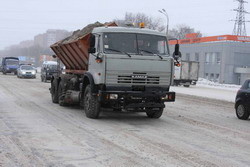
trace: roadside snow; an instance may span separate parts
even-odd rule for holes
[[[196,85],[192,85],[188,88],[180,86],[179,87],[173,86],[172,86],[170,90],[176,92],[176,93],[178,97],[178,93],[183,94],[191,95],[195,96],[204,97],[208,98],[221,100],[225,101],[234,102],[237,91],[239,90],[241,86],[240,85],[222,84],[217,83],[209,81],[205,79],[201,78],[200,77]]]
[[[214,82],[208,80],[203,78],[199,78],[198,83],[197,81],[197,86],[205,87],[210,88],[222,89],[225,90],[236,91],[240,89],[241,85],[226,84],[222,84]]]

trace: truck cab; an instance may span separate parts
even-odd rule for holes
[[[19,59],[16,57],[6,57],[2,58],[1,70],[3,74],[12,73],[12,71],[15,75],[17,74],[17,70],[19,67]]]

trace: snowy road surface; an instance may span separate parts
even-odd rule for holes
[[[133,166],[147,166],[151,167],[164,166],[250,166],[250,121],[242,121],[237,119],[234,112],[233,103],[180,94],[179,92],[175,103],[168,103],[163,116],[159,119],[148,119],[144,113],[115,113],[109,112],[103,113],[100,119],[96,120],[86,118],[82,109],[75,107],[61,107],[51,102],[50,95],[48,90],[50,83],[42,83],[37,79],[18,79],[12,75],[0,75],[0,166],[82,166],[86,167],[101,166],[105,167],[110,166],[128,167]]]

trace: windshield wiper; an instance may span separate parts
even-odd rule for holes
[[[114,49],[108,48],[105,49],[108,50],[122,53],[128,55],[128,57],[130,57],[131,59],[131,55],[129,53],[122,51]]]
[[[154,53],[151,51],[141,49],[138,51],[141,51],[155,55],[156,55],[160,58],[163,59],[162,56],[161,56],[158,54]]]

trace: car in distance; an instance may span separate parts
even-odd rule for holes
[[[249,118],[250,112],[250,79],[249,79],[244,82],[244,83],[237,93],[235,101],[235,106],[236,114],[239,119],[246,120]]]
[[[41,82],[47,82],[47,80],[51,80],[51,79],[53,75],[54,74],[58,73],[59,70],[58,69],[59,67],[57,62],[53,61],[46,61],[42,64],[41,73]]]
[[[20,78],[36,78],[36,70],[33,66],[29,65],[22,65],[18,68],[17,73],[17,77]]]

